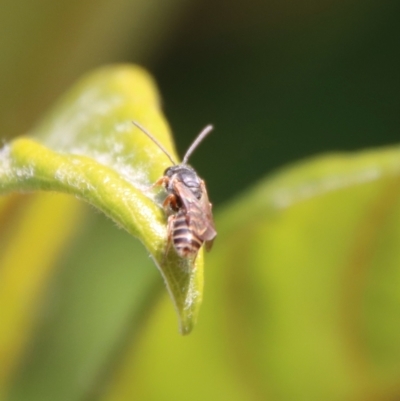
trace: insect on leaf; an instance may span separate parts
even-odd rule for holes
[[[181,333],[189,333],[195,323],[202,297],[203,275],[203,259],[200,251],[194,267],[190,261],[179,258],[171,251],[165,259],[165,250],[167,239],[167,219],[162,207],[163,191],[147,190],[170,164],[162,151],[132,124],[133,119],[150,130],[176,160],[168,126],[160,110],[159,98],[152,78],[140,67],[123,65],[103,68],[89,75],[73,87],[52,110],[27,136],[16,139],[0,149],[0,194],[7,194],[14,191],[33,191],[38,190],[57,191],[73,195],[95,206],[144,244],[162,274],[178,314]]]

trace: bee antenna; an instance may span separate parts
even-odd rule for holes
[[[208,125],[203,129],[191,145],[184,156],[182,164],[186,164],[189,158],[193,152],[202,140],[212,131],[214,127],[212,125]]]
[[[169,158],[173,165],[177,165],[176,164],[172,158],[171,156],[160,142],[142,126],[136,122],[134,121],[131,122],[138,128],[152,140],[166,155]]]

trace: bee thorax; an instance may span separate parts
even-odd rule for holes
[[[170,178],[168,186],[167,191],[171,192],[174,185],[175,180],[183,184],[195,195],[196,199],[200,199],[202,194],[201,185],[201,181],[195,170],[191,167],[187,165],[177,165],[169,168],[165,171],[165,175]]]

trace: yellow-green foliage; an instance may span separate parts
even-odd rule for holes
[[[263,180],[253,189],[215,215],[219,235],[213,251],[207,257],[207,287],[201,323],[189,338],[178,337],[168,301],[160,300],[154,310],[148,306],[158,299],[159,287],[146,253],[159,267],[176,308],[182,333],[190,332],[197,318],[203,290],[203,259],[200,254],[196,267],[182,265],[173,250],[163,264],[166,241],[166,221],[157,192],[147,189],[169,164],[167,157],[131,123],[132,118],[147,127],[173,153],[166,123],[160,112],[156,90],[150,76],[139,67],[123,65],[97,70],[77,84],[30,134],[4,145],[0,155],[0,189],[8,197],[1,197],[0,314],[0,383],[3,400],[42,399],[79,399],[94,386],[97,400],[202,400],[206,399],[233,400],[266,399],[277,400],[354,400],[392,392],[400,372],[400,295],[400,246],[400,151],[398,147],[354,153],[329,155],[300,163]],[[60,308],[60,317],[47,328],[40,311],[48,301],[65,247],[83,223],[83,203],[67,195],[38,192],[44,190],[70,194],[94,206],[143,243],[146,251],[104,221],[96,224],[90,240],[97,244],[103,230],[109,232],[90,254],[90,242],[82,247],[73,265],[79,266],[77,285],[61,290],[68,302]],[[109,254],[111,258],[104,271],[82,267]],[[123,245],[114,255],[110,234]],[[133,247],[132,260],[124,260],[126,247]],[[34,355],[27,359],[33,338],[37,338]],[[82,385],[75,381],[78,372],[85,377]],[[34,191],[32,195],[18,196],[16,192]],[[94,260],[85,259],[85,251]]]

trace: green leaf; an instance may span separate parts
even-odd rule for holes
[[[182,344],[170,328],[172,315],[167,303],[162,302],[140,338],[129,345],[102,400],[153,399],[198,400],[221,398],[232,400],[366,400],[397,399],[400,370],[400,205],[400,147],[358,153],[331,155],[300,163],[267,179],[216,216],[219,232],[218,244],[210,255],[205,302],[203,306],[201,323],[194,334]]]
[[[155,190],[148,191],[149,186],[161,175],[170,162],[159,148],[131,123],[136,120],[162,142],[168,151],[175,155],[166,124],[160,110],[158,94],[150,76],[139,67],[122,65],[102,69],[90,75],[77,84],[27,137],[17,139],[4,147],[0,154],[0,193],[5,194],[15,191],[28,191],[37,190],[58,191],[74,195],[99,209],[142,242],[150,253],[163,276],[178,313],[181,333],[190,333],[196,320],[202,297],[203,277],[203,259],[201,251],[193,267],[190,261],[179,259],[172,249],[165,257],[166,241],[166,218],[161,206],[160,194]]]

